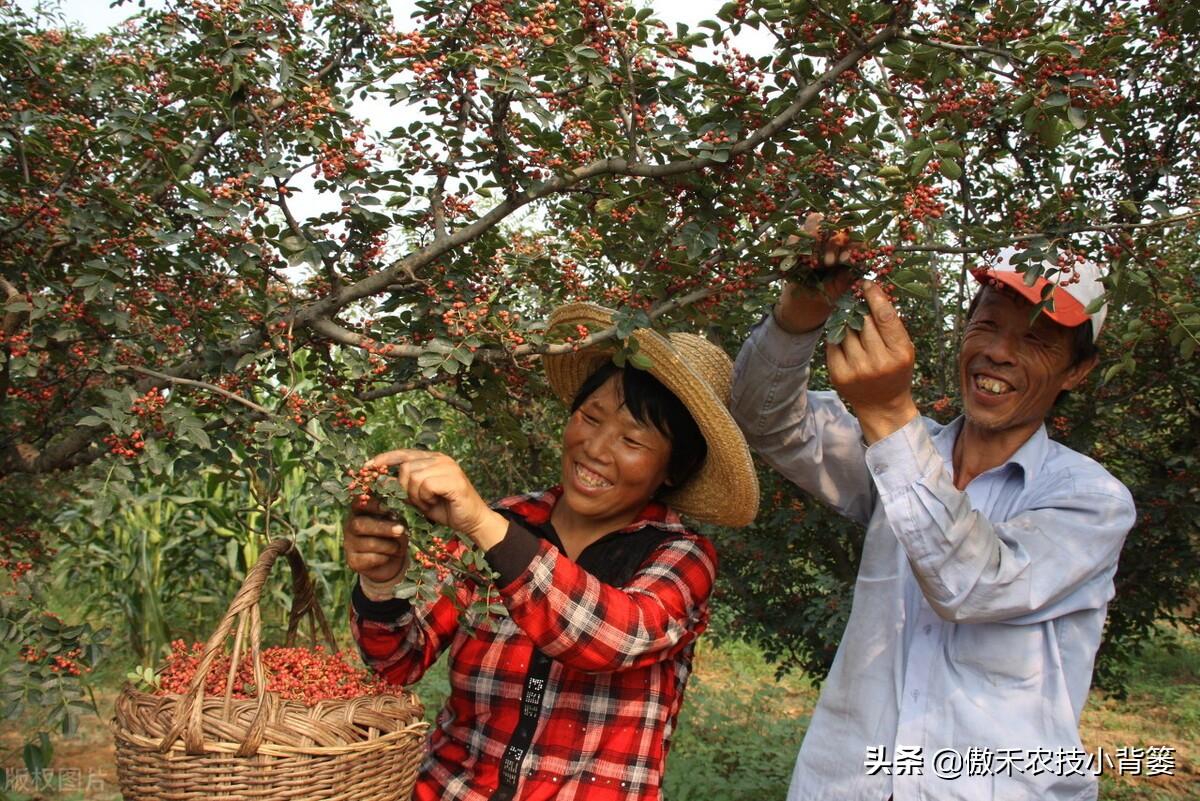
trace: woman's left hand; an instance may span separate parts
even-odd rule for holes
[[[433,523],[446,526],[465,535],[485,551],[502,540],[507,532],[507,521],[488,506],[455,460],[442,453],[412,449],[401,449],[377,455],[367,462],[367,466],[380,467],[397,467],[396,478],[411,504]]]

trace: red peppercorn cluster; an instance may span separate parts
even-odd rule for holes
[[[373,467],[368,465],[356,470],[352,469],[348,471],[349,480],[348,488],[352,496],[362,503],[368,502],[378,480],[387,475],[388,471],[386,466]]]
[[[413,552],[414,561],[427,571],[432,571],[436,576],[436,582],[444,582],[449,576],[451,571],[449,564],[452,560],[457,560],[465,550],[464,544],[457,539],[449,541],[437,536],[430,536],[426,542],[420,543],[421,547]]]
[[[121,437],[115,434],[105,435],[101,440],[108,446],[111,453],[127,459],[136,459],[144,449],[145,443],[141,429],[136,429],[127,437]]]
[[[253,661],[249,653],[242,658],[233,679],[231,698],[242,699],[257,697],[262,689],[278,694],[282,699],[295,701],[311,706],[323,701],[401,692],[402,688],[389,685],[381,678],[354,664],[352,656],[345,651],[331,652],[321,646],[309,647],[270,647],[261,652],[263,668],[267,678],[266,688],[259,688],[255,684]],[[161,672],[157,695],[183,694],[188,691],[204,651],[204,644],[196,642],[189,646],[182,640],[176,640]],[[225,695],[231,657],[223,653],[214,662],[206,677],[205,694]]]
[[[19,654],[20,658],[25,662],[31,664],[46,663],[51,671],[79,677],[82,673],[91,672],[91,668],[79,663],[82,653],[82,649],[74,648],[61,654],[51,655],[47,650],[30,645],[24,645]]]
[[[0,570],[6,571],[14,584],[37,566],[55,555],[56,549],[47,547],[43,544],[41,532],[26,526],[16,526],[9,528],[0,529]]]

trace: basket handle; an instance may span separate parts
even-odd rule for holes
[[[277,699],[265,690],[266,677],[261,658],[261,620],[259,606],[261,594],[274,563],[280,555],[285,555],[291,568],[293,597],[288,623],[287,644],[291,646],[302,618],[309,617],[312,642],[316,645],[318,625],[332,653],[337,650],[331,629],[316,599],[315,589],[304,562],[291,540],[279,538],[269,544],[247,576],[216,629],[207,642],[187,692],[176,707],[176,720],[159,743],[159,753],[166,753],[182,735],[187,754],[203,754],[203,704],[206,679],[232,630],[235,620],[238,624],[226,684],[224,715],[228,717],[231,707],[233,677],[240,663],[247,632],[259,703],[237,756],[253,756],[260,746],[267,722],[273,717]]]

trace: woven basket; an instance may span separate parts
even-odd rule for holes
[[[255,699],[231,699],[233,673],[248,642],[257,689],[267,686],[261,655],[260,595],[275,559],[285,554],[292,569],[293,599],[286,642],[291,647],[302,617],[308,619],[311,638],[316,645],[318,625],[331,650],[337,650],[328,624],[319,607],[304,562],[289,539],[273,540],[252,569],[205,648],[186,695],[151,695],[126,684],[117,700],[112,727],[115,739],[119,785],[125,801],[275,801],[409,801],[424,752],[425,724],[421,705],[412,693],[323,701],[310,707],[261,690]],[[237,626],[224,699],[204,697],[204,682],[237,620]]]

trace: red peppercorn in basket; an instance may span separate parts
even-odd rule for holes
[[[336,650],[328,623],[316,602],[312,582],[291,540],[279,539],[270,544],[248,576],[213,635],[202,647],[177,642],[155,692],[145,692],[127,684],[117,701],[112,727],[117,747],[118,779],[125,801],[217,797],[231,801],[281,801],[301,797],[315,801],[408,801],[425,748],[423,709],[413,693],[383,685]],[[259,598],[273,562],[283,554],[292,568],[293,596],[286,647],[262,649]],[[308,619],[313,645],[297,648],[292,642],[302,619]],[[328,650],[315,642],[318,627],[329,645]],[[224,653],[229,636],[235,637],[232,652]]]

